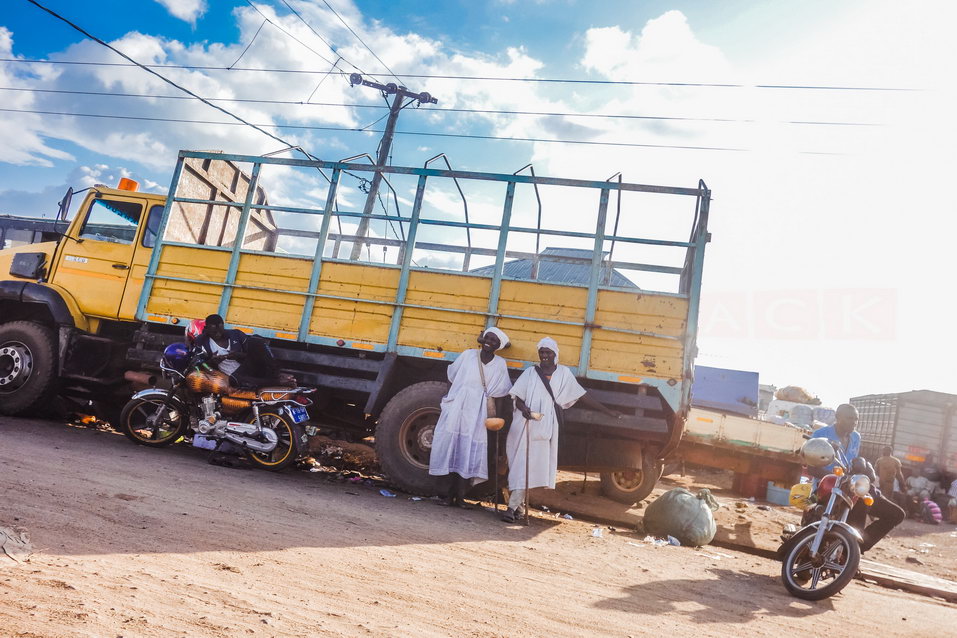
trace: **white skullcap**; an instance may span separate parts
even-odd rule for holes
[[[506,333],[500,329],[496,327],[490,327],[485,330],[482,334],[483,338],[487,334],[491,333],[498,337],[500,344],[499,348],[497,350],[504,348],[509,345],[510,341]]]
[[[539,341],[537,345],[537,349],[546,348],[554,352],[555,356],[556,363],[557,363],[559,354],[559,349],[558,345],[556,341],[550,337],[544,337]]]

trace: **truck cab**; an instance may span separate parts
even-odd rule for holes
[[[55,240],[27,244],[0,251],[0,362],[0,413],[17,414],[31,410],[49,399],[54,392],[71,387],[70,380],[95,380],[97,385],[118,385],[122,380],[123,339],[116,340],[118,334],[132,334],[135,328],[134,315],[165,203],[165,196],[139,192],[136,183],[124,178],[117,189],[99,185],[89,188],[73,218]],[[61,202],[59,219],[69,211],[74,195],[71,189]]]

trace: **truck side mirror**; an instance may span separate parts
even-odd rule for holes
[[[56,219],[59,221],[62,220],[66,220],[67,215],[68,215],[72,199],[74,192],[71,186],[69,187],[63,198],[59,203],[59,207]]]

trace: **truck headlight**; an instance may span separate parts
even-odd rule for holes
[[[854,494],[860,497],[866,496],[870,490],[871,484],[870,479],[865,475],[860,474],[850,477],[850,491]]]

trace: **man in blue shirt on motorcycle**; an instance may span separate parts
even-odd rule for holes
[[[862,498],[858,500],[848,517],[848,523],[862,531],[861,551],[865,553],[905,518],[905,511],[883,496],[876,484],[876,477],[869,463],[860,454],[861,436],[856,427],[859,416],[856,408],[849,404],[843,404],[837,408],[835,424],[818,429],[811,438],[824,438],[830,441],[835,449],[836,457],[848,472],[868,474],[872,483],[870,492],[875,501],[868,509]],[[810,472],[819,478],[834,471],[835,464],[822,468],[809,468]],[[869,514],[874,520],[868,527],[863,527]]]

